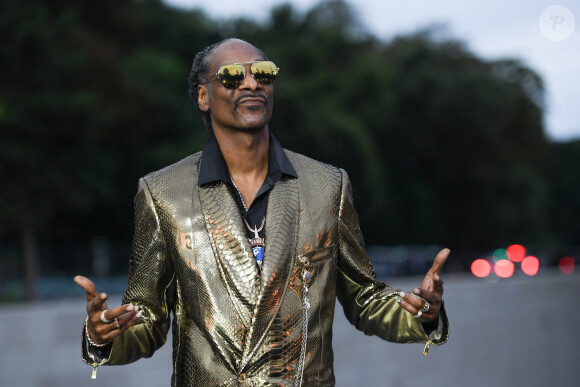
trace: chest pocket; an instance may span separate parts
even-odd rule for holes
[[[298,264],[301,266],[306,267],[325,261],[334,257],[336,252],[336,245],[325,246],[325,247],[310,251],[299,255],[299,260]]]
[[[296,265],[298,271],[298,275],[303,285],[310,286],[316,283],[316,279],[325,271],[328,276],[328,269],[329,265],[332,266],[333,259],[336,255],[336,245],[332,245],[307,252],[299,255]]]

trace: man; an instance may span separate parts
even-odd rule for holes
[[[257,48],[241,40],[229,39],[211,46],[196,55],[190,77],[190,92],[210,131],[210,136],[202,151],[140,180],[135,202],[135,232],[128,284],[122,306],[107,310],[105,294],[99,294],[90,280],[79,276],[74,279],[87,292],[87,316],[83,338],[83,359],[95,368],[102,364],[125,364],[151,355],[165,342],[172,314],[174,368],[172,382],[174,386],[277,385],[334,386],[332,336],[335,296],[339,299],[350,322],[365,333],[396,342],[422,342],[439,345],[447,340],[448,326],[442,303],[443,287],[439,272],[449,253],[447,249],[441,251],[420,287],[409,293],[398,292],[375,279],[372,266],[365,252],[348,178],[344,171],[283,149],[268,129],[273,107],[273,86],[278,70]]]

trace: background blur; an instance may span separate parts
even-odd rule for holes
[[[543,43],[510,50],[501,34],[494,39],[506,54],[500,58],[476,53],[462,34],[453,34],[454,25],[428,24],[383,37],[363,22],[363,2],[328,1],[296,4],[258,1],[257,18],[233,11],[237,6],[252,9],[249,5],[215,1],[206,7],[181,8],[154,0],[102,0],[98,2],[0,0],[0,299],[3,313],[47,304],[26,301],[75,297],[82,321],[82,290],[71,281],[76,273],[95,278],[101,290],[119,294],[125,286],[132,231],[132,202],[138,178],[200,150],[207,136],[187,94],[187,77],[194,54],[207,45],[232,35],[252,42],[282,69],[275,87],[275,113],[270,127],[285,147],[348,170],[353,185],[355,200],[369,252],[381,277],[412,276],[424,273],[437,250],[444,245],[453,251],[445,272],[470,286],[510,287],[524,267],[510,256],[508,246],[525,246],[525,256],[538,257],[539,269],[526,271],[529,280],[546,281],[550,289],[568,293],[580,249],[580,122],[560,136],[553,129],[556,95],[547,88],[544,76],[524,59],[545,45],[554,56],[579,50],[578,30],[564,43],[548,39],[537,22],[549,2],[537,2],[526,27]],[[472,263],[481,258],[490,266],[474,272],[485,279],[474,277]],[[498,261],[514,261],[507,273],[494,271]],[[577,94],[577,78],[565,79],[572,87]],[[551,69],[549,64],[537,62],[542,69]],[[579,100],[576,93],[566,100]]]

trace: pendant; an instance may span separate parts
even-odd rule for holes
[[[259,268],[261,269],[264,255],[264,247],[262,246],[256,246],[251,248],[254,254],[255,258]]]
[[[260,238],[259,233],[264,227],[265,217],[263,217],[261,226],[259,228],[256,226],[252,229],[244,217],[244,221],[249,230],[254,233],[254,238],[248,238],[255,258],[259,268],[261,271],[264,254],[264,250],[265,242],[264,238]]]

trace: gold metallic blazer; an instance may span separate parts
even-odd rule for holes
[[[347,318],[357,329],[393,342],[428,342],[438,345],[446,341],[448,332],[446,315],[442,313],[443,331],[436,340],[426,335],[420,322],[396,304],[396,291],[376,280],[372,266],[366,254],[347,174],[341,170],[289,151],[285,151],[299,178],[282,177],[269,194],[265,226],[266,247],[262,271],[258,271],[239,211],[228,187],[220,182],[197,187],[201,152],[140,180],[135,202],[135,232],[128,287],[123,302],[139,305],[144,311],[141,322],[114,340],[110,354],[101,364],[125,364],[151,355],[165,342],[173,312],[173,386],[281,385],[334,386],[332,328],[336,296],[342,305]],[[90,363],[85,349],[82,357]]]

